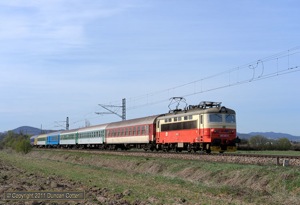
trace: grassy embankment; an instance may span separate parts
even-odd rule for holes
[[[67,179],[81,182],[89,187],[94,187],[107,188],[113,193],[121,193],[129,189],[130,193],[125,199],[132,202],[137,199],[143,201],[150,201],[155,204],[226,204],[297,204],[300,200],[300,168],[286,167],[245,165],[241,165],[226,163],[216,163],[193,160],[163,159],[109,155],[105,155],[85,153],[61,151],[40,151],[36,150],[26,155],[21,155],[13,153],[0,152],[0,158],[8,163],[32,173],[48,176],[55,175]]]

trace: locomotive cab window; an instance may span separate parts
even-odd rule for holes
[[[222,114],[210,114],[209,117],[209,121],[213,123],[216,123],[224,121],[222,119]]]
[[[231,114],[227,114],[226,113],[225,118],[226,123],[235,123],[236,122],[235,115]]]

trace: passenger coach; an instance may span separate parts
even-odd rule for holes
[[[37,137],[37,141],[36,145],[39,147],[46,147],[47,135],[48,134],[42,134]]]
[[[127,120],[108,124],[106,128],[106,142],[107,146],[111,149],[118,149],[116,148],[128,149],[133,147],[138,148],[142,148],[146,150],[150,149],[153,150],[155,149],[155,139],[156,131],[155,127],[156,123],[156,120],[159,115],[154,115],[156,116],[152,116],[141,118],[131,120]]]
[[[105,133],[105,129],[107,125],[108,124],[102,124],[104,125],[99,125],[83,128],[79,129],[78,132],[78,140],[77,142],[78,146],[85,147],[91,147],[100,148],[104,148]]]
[[[62,147],[71,148],[77,145],[78,143],[78,129],[72,129],[74,130],[70,130],[62,131],[60,137],[60,146]]]

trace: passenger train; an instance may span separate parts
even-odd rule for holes
[[[177,109],[164,114],[145,117],[104,124],[82,128],[57,132],[53,133],[39,135],[31,137],[31,144],[36,147],[59,148],[87,148],[108,149],[112,150],[121,149],[125,150],[135,148],[154,151],[159,150],[168,151],[172,150],[177,151],[204,151],[208,153],[212,151],[217,152],[232,151],[236,151],[236,145],[239,141],[236,130],[236,114],[234,110],[221,106],[221,103],[211,102],[206,101],[192,107],[191,105],[184,109]]]

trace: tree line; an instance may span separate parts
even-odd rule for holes
[[[30,143],[30,135],[25,135],[22,133],[17,134],[11,131],[6,132],[8,133],[2,134],[2,135],[0,139],[2,139],[0,142],[0,149],[6,148],[10,148],[18,152],[26,154],[31,151],[32,147]]]
[[[287,138],[281,138],[274,140],[275,139],[270,139],[260,135],[252,136],[252,137],[248,139],[241,139],[241,141],[238,145],[238,149],[241,150],[295,150],[300,151],[300,144],[297,142],[289,142],[291,141]]]

